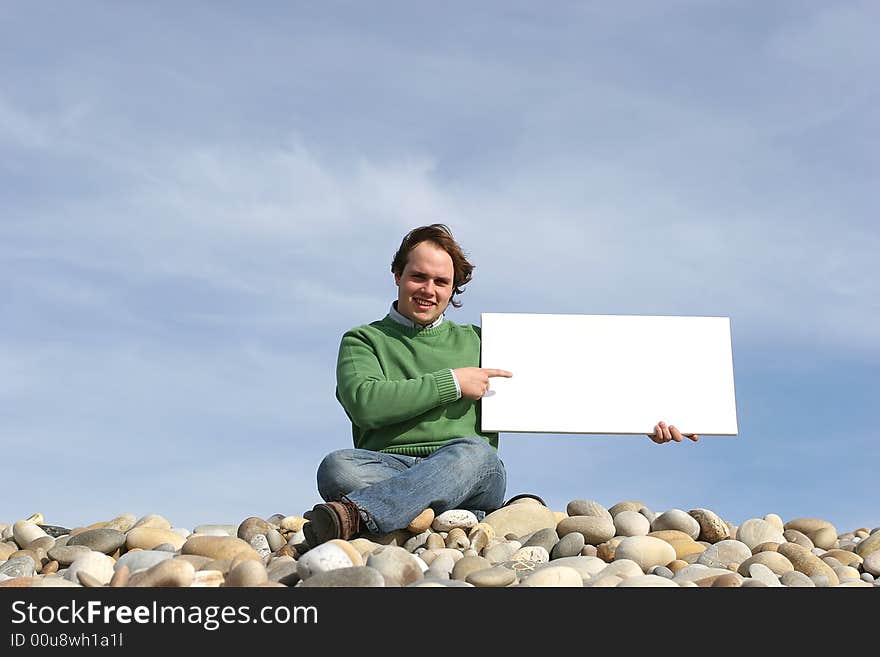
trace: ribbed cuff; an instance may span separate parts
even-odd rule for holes
[[[455,401],[459,398],[459,392],[451,369],[444,369],[434,373],[434,377],[437,385],[441,404],[446,404]]]

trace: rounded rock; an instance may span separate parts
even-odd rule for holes
[[[170,543],[179,551],[186,541],[182,536],[168,528],[164,528],[148,525],[141,525],[130,530],[126,535],[125,543],[128,550],[138,548],[146,550],[152,550],[157,546],[166,543]]]
[[[614,559],[629,559],[635,562],[641,568],[643,572],[647,572],[651,567],[658,565],[666,565],[676,559],[676,553],[672,546],[658,538],[647,536],[634,536],[624,538],[617,547],[614,554]]]
[[[497,536],[504,536],[511,534],[522,536],[546,528],[557,528],[557,521],[554,512],[543,505],[533,504],[514,504],[507,507],[503,507],[489,514],[483,519],[483,523],[491,526]]]
[[[257,535],[265,535],[271,530],[275,528],[272,525],[263,519],[258,517],[249,517],[240,523],[237,529],[236,536],[248,543]]]
[[[725,568],[732,563],[740,564],[749,558],[753,556],[751,551],[747,545],[740,541],[732,539],[726,539],[713,544],[703,552],[700,555],[696,562],[710,567]]]
[[[700,531],[698,539],[713,544],[729,538],[731,534],[728,525],[716,514],[710,510],[699,508],[690,510],[687,513],[696,520],[700,526]]]
[[[699,537],[701,529],[700,523],[694,517],[683,510],[679,509],[670,509],[655,518],[651,525],[651,532],[663,530],[676,530],[685,533],[691,538],[695,540]]]
[[[780,577],[785,573],[794,570],[794,566],[788,558],[781,554],[775,551],[765,551],[756,554],[748,558],[741,562],[737,570],[739,574],[745,577],[750,577],[750,567],[754,564],[759,564],[769,569],[776,577]]]
[[[98,552],[109,555],[113,553],[126,543],[126,535],[122,532],[114,529],[102,528],[84,531],[72,537],[67,541],[67,546],[81,545]]]
[[[597,546],[609,540],[615,536],[615,527],[613,522],[609,522],[604,518],[593,516],[570,516],[561,521],[556,527],[556,533],[561,538],[570,533],[577,532],[583,535],[586,544],[596,545]]]
[[[567,557],[578,556],[585,545],[585,540],[583,536],[580,532],[573,532],[564,536],[554,545],[550,554],[551,560]]]
[[[647,535],[651,528],[651,524],[643,514],[635,511],[623,511],[614,516],[615,536],[642,536]]]
[[[573,568],[564,566],[551,565],[534,571],[519,583],[519,586],[526,587],[583,587],[583,580],[578,571]]]
[[[317,573],[302,582],[299,586],[306,588],[310,587],[315,588],[350,587],[371,588],[380,588],[385,587],[385,579],[380,571],[370,566],[356,566],[341,568]]]
[[[94,577],[101,585],[109,583],[114,573],[113,569],[115,562],[112,558],[102,553],[90,550],[89,552],[80,555],[69,565],[64,575],[65,579],[75,583],[79,582],[77,575],[78,571],[83,571]]]
[[[466,529],[476,525],[478,521],[474,513],[470,511],[461,509],[453,509],[442,513],[434,518],[431,526],[436,532],[449,531],[455,528],[459,528]]]
[[[57,561],[62,568],[67,567],[78,557],[92,550],[85,546],[74,546],[62,545],[60,546],[55,546],[48,551],[47,556],[51,559]]]
[[[14,522],[12,532],[13,538],[21,549],[38,538],[49,535],[45,531],[34,522],[25,520]]]
[[[252,587],[259,586],[269,581],[268,575],[265,567],[261,562],[253,560],[248,560],[241,562],[229,571],[225,578],[225,587]]]
[[[371,552],[367,560],[366,565],[376,569],[384,575],[386,586],[406,586],[418,580],[423,578],[423,572],[418,563],[418,558],[406,551],[403,547],[395,546],[382,546]]]
[[[824,576],[827,580],[829,585],[833,586],[839,583],[838,577],[830,567],[817,556],[807,549],[791,542],[780,545],[779,552],[790,560],[795,570],[799,571],[811,578],[815,576]]]
[[[471,571],[465,578],[466,582],[480,588],[499,587],[506,587],[514,584],[517,580],[516,574],[513,570],[500,566],[495,566]]]
[[[774,525],[763,519],[752,518],[747,520],[738,527],[737,534],[737,540],[747,545],[750,551],[755,547],[766,542],[774,542],[779,544],[787,542],[782,532]]]
[[[261,559],[260,555],[245,541],[236,537],[226,536],[192,536],[183,543],[180,549],[181,554],[205,556],[215,560],[236,559]]]
[[[128,568],[130,574],[146,570],[163,561],[173,558],[174,554],[169,552],[149,550],[137,550],[121,555],[114,565],[114,570],[118,570],[124,566]]]
[[[172,587],[190,587],[194,578],[195,570],[193,566],[189,561],[182,559],[170,559],[158,563],[150,568],[129,576],[128,586],[135,587],[165,588]]]
[[[456,562],[450,574],[451,579],[468,581],[468,576],[478,571],[492,569],[492,564],[486,559],[479,556],[464,557]]]
[[[609,511],[599,503],[592,500],[572,500],[567,504],[566,513],[569,516],[588,516],[604,518],[609,522],[613,524],[613,517]]]

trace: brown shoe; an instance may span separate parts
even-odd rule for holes
[[[329,502],[315,505],[311,511],[309,521],[302,528],[310,548],[334,539],[347,540],[357,534],[360,529],[361,519],[358,507],[353,503],[347,500]]]

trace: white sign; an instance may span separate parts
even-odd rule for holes
[[[709,317],[482,313],[481,318],[482,339],[481,367],[509,370],[513,378],[491,377],[490,390],[481,401],[481,429],[488,432],[650,434],[658,420],[675,426],[683,433],[705,435],[737,435],[737,424],[729,317]]]

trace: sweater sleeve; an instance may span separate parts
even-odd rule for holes
[[[455,401],[458,397],[457,387],[451,371],[447,368],[405,380],[387,380],[372,345],[361,335],[349,332],[345,334],[340,345],[337,367],[337,390],[340,401],[354,423],[364,429],[373,429],[401,422],[417,416],[435,407]]]

